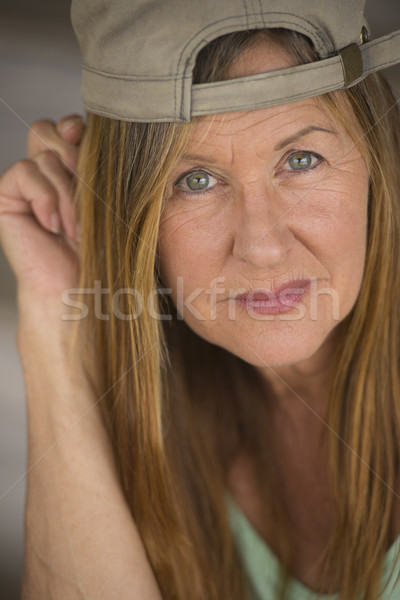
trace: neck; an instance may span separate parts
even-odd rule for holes
[[[285,428],[307,439],[313,432],[318,435],[327,430],[325,422],[327,413],[331,372],[334,352],[334,341],[330,339],[324,342],[323,346],[310,358],[293,365],[274,368],[266,367],[259,368],[260,373],[266,382],[269,390],[268,399],[268,409],[275,427],[284,422]]]

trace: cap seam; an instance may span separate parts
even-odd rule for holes
[[[264,27],[266,27],[266,22],[265,24],[264,16],[262,8],[261,0],[258,0],[259,10],[260,10],[260,14],[262,21]]]
[[[250,28],[249,27],[249,15],[248,11],[247,2],[246,0],[242,0],[242,3],[244,8],[246,20],[246,29]]]
[[[384,67],[389,67],[393,65],[398,64],[398,60],[394,59],[383,63],[379,63],[379,66],[374,65],[364,70],[364,75],[368,75],[377,71],[386,68]]]
[[[259,80],[263,79],[263,76],[268,76],[268,79],[285,76],[284,72],[287,69],[280,69],[275,75],[273,71],[258,74],[247,77],[239,78],[216,82],[211,83],[199,84],[194,84],[201,86],[207,86],[207,89],[212,89],[216,87],[228,87],[231,85],[239,83],[238,79],[243,79],[243,86],[251,79],[253,81],[257,79]],[[306,72],[311,69],[315,71],[327,67],[326,61],[331,60],[337,57],[338,63],[340,59],[339,55],[335,55],[329,58],[316,61],[306,64],[298,65],[294,67],[289,67],[288,69],[299,67],[302,67],[302,72]],[[288,76],[289,72],[285,75]],[[329,63],[330,65],[333,63]],[[293,73],[292,71],[290,75]]]
[[[314,92],[319,91],[317,92],[339,91],[344,89],[344,87],[338,87],[334,84],[320,88],[315,88],[304,93],[293,95],[281,97],[275,99],[271,102],[270,106],[276,103],[283,103],[288,100],[295,101],[296,99],[303,98],[305,99],[312,96]],[[226,106],[219,112],[240,111],[245,109],[250,106],[248,104],[244,104],[239,106]],[[261,102],[251,104],[252,109],[255,107],[268,107],[264,100]],[[196,110],[196,116],[211,114],[208,111],[199,109],[200,110]],[[355,83],[359,82],[357,80]]]
[[[95,68],[88,65],[83,64],[82,67],[83,70],[108,78],[113,79],[118,79],[132,81],[143,81],[147,82],[156,81],[166,81],[164,82],[180,80],[183,78],[186,79],[190,79],[190,75],[177,75],[154,77],[149,77],[138,75],[129,75],[117,73],[112,73],[105,71],[100,70]]]
[[[125,117],[121,114],[115,111],[111,111],[104,108],[100,105],[93,103],[89,103],[85,101],[85,105],[89,110],[92,109],[99,111],[106,115],[123,120],[133,121],[140,122],[149,122],[149,118],[142,118],[138,117],[133,120],[131,117]],[[168,119],[172,119],[175,117],[172,115],[167,115],[165,116],[152,118],[152,122],[155,121],[159,121],[164,122]]]
[[[283,102],[311,96],[316,92],[320,94],[326,91],[338,91],[347,87],[343,83],[333,84],[327,86],[314,88],[298,94],[273,99],[270,105]],[[357,78],[352,85],[362,80],[367,75],[377,70],[382,69],[395,63],[397,59],[391,59],[377,65],[373,65],[365,70],[362,77]],[[240,83],[244,86],[250,80],[261,79],[265,76],[270,80],[274,78],[284,76],[285,68],[278,73],[270,73],[254,75],[248,78],[238,78],[245,80]],[[315,71],[328,66],[326,62],[332,58],[297,66],[302,68],[303,73],[311,69]],[[233,85],[238,83],[238,79],[217,82],[206,84],[196,84],[200,87],[207,86],[208,90],[217,87]],[[123,116],[119,113],[108,111],[97,104],[91,103],[86,105],[95,110],[100,110],[104,113],[124,119],[132,119],[132,117]],[[87,70],[107,77],[131,81],[137,78],[110,75],[97,70],[88,68]],[[361,46],[362,50],[367,51],[374,48],[382,43],[382,37]],[[239,106],[225,106],[223,110],[242,110],[250,105],[246,103]],[[394,38],[398,37],[399,32],[394,32],[389,36],[385,36],[385,43]],[[262,102],[252,103],[252,107],[258,107],[269,106],[263,100]],[[154,119],[161,122],[174,117],[172,115],[167,115]],[[195,115],[209,114],[209,110],[197,109]],[[174,81],[173,77],[163,78],[164,82]],[[145,81],[158,81],[161,79],[148,79]],[[139,120],[147,121],[147,119],[135,118]],[[339,56],[333,58],[339,61]],[[189,80],[188,75],[184,79]],[[217,113],[219,109],[215,109]]]
[[[94,8],[91,0],[72,0],[72,21],[83,56],[81,94],[88,110],[119,119],[148,122],[189,122],[192,117],[216,113],[249,110],[293,102],[328,93],[341,93],[377,71],[390,74],[390,66],[400,63],[400,30],[372,39],[363,32],[368,23],[363,11],[366,0],[338,0],[332,4],[312,0],[304,2],[293,0],[213,0],[151,0],[121,0],[115,8],[112,0],[99,0]],[[208,43],[217,44],[221,36],[229,40],[251,30],[260,36],[268,28],[272,32],[289,31],[298,39],[311,39],[315,54],[307,59],[279,64],[234,75],[235,79],[213,78],[199,84],[194,78],[194,68]]]
[[[186,69],[185,67],[184,72],[182,75],[177,71],[175,75],[155,77],[148,77],[144,75],[131,75],[120,73],[114,73],[97,69],[86,64],[83,64],[81,69],[109,78],[133,81],[137,80],[149,82],[152,81],[169,81],[174,82],[181,81],[182,77],[187,80],[192,76],[185,73]],[[227,25],[214,32],[215,33],[219,33],[228,28],[231,32],[231,27]],[[192,51],[190,57],[191,58],[193,54],[198,52],[200,41]],[[178,66],[181,62],[183,51],[178,61]],[[252,12],[250,16],[261,16]],[[275,21],[271,24],[279,24],[281,21]],[[240,17],[239,16],[238,15],[231,17],[235,19]],[[288,13],[273,13],[276,14],[290,14]],[[308,30],[303,26],[304,31],[308,32]],[[322,32],[316,28],[314,29],[320,33]],[[288,23],[297,25],[297,23],[292,23],[285,21]],[[191,38],[191,41],[196,38]],[[264,21],[262,25],[265,25]],[[188,44],[184,47],[186,48]]]
[[[324,33],[310,21],[293,13],[279,12],[275,11],[267,14],[294,17],[298,20],[296,21],[285,20],[282,24],[283,19],[276,21],[268,22],[268,26],[275,25],[295,25],[296,29],[300,27],[310,36],[312,32],[316,32],[325,48],[328,49],[327,39]],[[195,39],[205,31],[220,22],[225,24],[217,30],[213,30],[214,39],[225,30],[233,33],[232,26],[227,25],[227,21],[234,19],[241,19],[245,16],[247,24],[249,23],[248,18],[259,16],[254,12],[248,14],[246,10],[246,15],[231,15],[228,19],[221,19],[212,23],[208,23],[205,27],[196,32],[194,36],[187,41],[180,54],[177,65],[177,78],[181,71],[180,66],[182,62],[185,51]],[[196,45],[192,50],[184,65],[183,72],[187,72],[188,65],[191,61],[194,54],[198,54],[200,45],[203,44],[203,46],[210,41],[203,38]],[[179,115],[181,119],[184,119],[184,80],[181,86],[181,99]],[[177,88],[174,92],[174,111],[177,115],[177,108],[176,104],[177,98]],[[298,23],[299,20],[309,25],[310,29]],[[176,88],[178,87],[179,79],[176,79]],[[263,21],[264,28],[266,23]]]
[[[275,11],[267,14],[294,17],[310,26],[310,29],[303,25],[299,25],[306,34],[317,33],[324,47],[328,50],[328,46],[331,46],[327,37],[322,30],[317,27],[310,21],[293,13],[279,12]],[[187,42],[181,52],[178,61],[178,74],[180,71],[179,66],[182,62],[183,56],[188,46],[200,35],[206,30],[220,22],[226,23],[230,20],[243,18],[243,16],[248,17],[261,17],[255,11],[250,14],[242,15],[232,15],[227,19],[222,19],[208,24],[200,30],[191,38]],[[299,26],[298,21],[291,21],[281,18],[268,23],[268,28],[272,25],[282,25],[286,24]],[[239,29],[232,31],[232,26],[227,24],[212,32],[214,34],[218,34],[227,29],[233,33],[236,31],[242,31]],[[198,46],[203,42],[207,43],[213,40],[204,40],[203,37],[192,51],[190,56],[197,51]],[[263,26],[266,27],[267,25],[263,19],[262,22]]]
[[[372,41],[366,43],[361,46],[364,46],[370,48],[375,47],[373,46],[380,45],[384,40],[384,42],[392,40],[394,38],[399,36],[400,30],[396,30],[390,34],[379,37],[376,39]]]

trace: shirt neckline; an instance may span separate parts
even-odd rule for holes
[[[262,537],[257,532],[245,514],[228,492],[226,496],[229,515],[235,539],[251,585],[261,599],[265,597],[265,589],[277,589],[281,564],[278,558]],[[322,600],[335,600],[340,594],[318,594],[294,577],[290,579],[290,592],[296,600],[309,600],[313,595]],[[383,579],[385,584],[397,552],[400,546],[400,534],[386,551],[383,573]],[[392,578],[394,583],[399,566],[393,573]]]

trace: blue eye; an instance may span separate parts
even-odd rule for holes
[[[197,171],[193,171],[179,178],[175,185],[179,187],[182,191],[190,193],[203,192],[208,191],[217,183],[218,183],[216,179],[205,171],[199,170]]]
[[[323,158],[319,155],[311,152],[301,151],[296,151],[289,156],[286,161],[292,171],[306,171],[316,166]]]

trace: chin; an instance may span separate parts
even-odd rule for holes
[[[298,327],[288,324],[283,327],[273,328],[269,327],[250,332],[246,336],[244,331],[237,331],[230,335],[217,335],[216,331],[205,331],[197,330],[196,333],[211,343],[221,347],[256,367],[268,367],[275,368],[291,366],[313,359],[317,359],[328,352],[332,357],[332,346],[330,342],[334,327],[327,326],[323,327],[315,323],[310,327]]]
[[[273,349],[270,348],[266,349],[260,345],[256,347],[247,346],[240,352],[236,351],[232,352],[245,361],[257,367],[265,367],[276,368],[292,366],[303,362],[313,358],[318,353],[318,348],[312,347],[307,348],[299,347],[281,348],[277,347]]]

